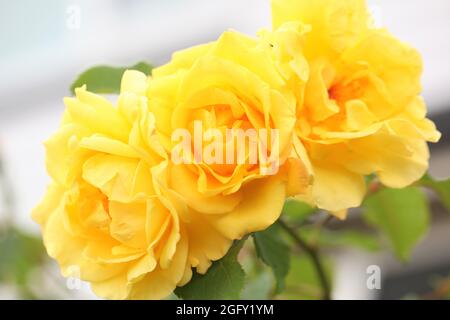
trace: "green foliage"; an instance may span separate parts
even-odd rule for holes
[[[81,74],[78,77],[73,83],[70,88],[72,93],[74,93],[75,89],[84,85],[86,85],[89,90],[96,93],[109,94],[119,93],[122,75],[128,69],[137,70],[147,74],[151,74],[152,66],[144,62],[140,62],[135,65],[128,67],[121,67],[99,66],[93,67],[85,71]]]
[[[245,274],[241,266],[237,260],[237,256],[245,241],[246,240],[241,240],[233,245],[227,254],[221,259],[213,263],[205,275],[194,273],[191,281],[186,285],[175,290],[175,293],[178,297],[189,300],[202,299],[218,300],[223,299],[239,299],[240,294],[244,286]]]
[[[449,211],[450,211],[450,179],[440,181],[433,179],[430,175],[426,174],[420,181],[422,185],[430,188],[437,193],[437,194],[442,202]]]
[[[318,235],[316,228],[307,227],[301,228],[301,236],[309,243],[322,248],[352,247],[366,251],[371,252],[377,251],[381,249],[380,243],[378,238],[376,235],[355,230],[338,230],[334,231],[322,229]]]
[[[26,283],[27,277],[32,267],[38,264],[43,260],[45,251],[40,239],[23,233],[17,230],[8,230],[2,237],[0,244],[1,259],[0,260],[0,281],[13,281],[19,285],[22,285]]]
[[[276,224],[263,231],[255,233],[253,235],[256,251],[259,258],[266,264],[272,268],[276,281],[275,293],[279,293],[284,290],[285,285],[284,281],[289,271],[290,259],[290,254],[288,245],[283,240],[280,227]]]
[[[414,247],[427,231],[429,227],[430,216],[427,201],[425,196],[419,188],[412,187],[401,189],[384,189],[367,198],[363,205],[364,211],[364,216],[367,222],[383,231],[390,241],[397,257],[404,261],[408,260]]]
[[[282,212],[282,216],[286,218],[287,220],[292,221],[299,222],[303,222],[315,213],[317,212],[317,209],[312,207],[306,203],[293,199],[289,199],[285,201],[284,206]]]
[[[246,282],[245,286],[242,292],[241,298],[248,300],[264,300],[268,299],[272,289],[273,278],[269,270],[265,269],[267,270],[262,270],[257,274],[252,277],[249,277],[247,272]]]
[[[375,235],[361,232],[353,230],[347,230],[349,231],[325,232],[324,231],[322,236],[325,242],[330,246],[340,246],[345,247],[347,246],[356,248],[371,252],[380,250],[381,247],[378,239]]]
[[[322,295],[322,288],[315,267],[310,258],[304,255],[296,255],[292,257],[290,270],[286,280],[286,290],[278,297],[282,299],[311,300],[321,299]],[[332,265],[330,261],[324,258],[325,271],[328,279],[332,280]]]
[[[26,234],[18,230],[12,229],[8,229],[0,233],[0,282],[14,284],[16,285],[20,293],[23,298],[34,298],[33,293],[29,290],[28,283],[30,274],[37,266],[41,265],[45,258],[45,250],[40,239],[36,237]]]

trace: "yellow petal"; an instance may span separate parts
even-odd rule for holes
[[[144,96],[146,92],[148,83],[147,79],[147,75],[141,72],[134,70],[126,70],[122,77],[121,84],[121,88],[120,90],[122,94],[126,92]]]
[[[276,221],[280,215],[286,196],[286,185],[281,175],[268,177],[252,181],[242,188],[243,198],[246,201],[243,201],[229,213],[221,215],[211,215],[205,216],[213,226],[229,239],[239,239],[249,233],[264,230]]]
[[[329,99],[328,90],[334,77],[334,69],[324,61],[319,60],[313,62],[311,65],[311,76],[306,85],[305,92],[305,105],[310,111],[313,120],[318,122],[326,119],[338,113],[339,112],[339,108],[335,101]]]
[[[273,60],[270,56],[268,50],[262,50],[256,46],[257,44],[256,40],[240,33],[232,31],[228,31],[223,33],[214,45],[209,53],[209,54],[229,60],[239,65],[243,66],[259,77],[267,83],[273,88],[278,88],[284,84],[284,81],[281,76],[277,71],[276,67]]]
[[[133,284],[128,299],[146,300],[152,300],[164,298],[171,294],[178,284],[182,281],[185,274],[185,270],[187,265],[188,245],[188,241],[186,236],[183,231],[178,243],[175,255],[168,268],[164,269],[157,267],[156,269],[149,273],[138,282]]]
[[[189,259],[191,267],[196,267],[198,273],[203,274],[207,271],[212,261],[218,260],[226,254],[232,243],[232,241],[214,228],[204,216],[203,214],[191,210],[189,214],[190,216],[190,221],[186,224],[186,228],[189,241]]]
[[[319,208],[334,212],[338,212],[346,209],[360,206],[366,192],[365,180],[362,175],[353,173],[347,170],[343,167],[331,164],[314,164],[314,182],[312,190],[314,201]]]
[[[111,236],[123,243],[129,246],[137,248],[146,248],[147,246],[145,230],[146,216],[146,203],[121,203],[113,201],[110,201],[109,206],[109,211],[112,221],[111,220],[110,230]]]
[[[373,75],[371,81],[373,86],[378,87],[378,92],[380,85],[376,82],[381,82],[388,93],[393,105],[397,108],[406,106],[413,98],[419,94],[421,90],[420,79],[422,72],[422,60],[420,54],[414,49],[396,39],[385,30],[378,30],[373,30],[353,47],[347,50],[342,56],[343,62],[347,64],[352,65],[359,61],[363,61],[370,66],[370,71]],[[385,104],[383,108],[379,106],[380,100],[379,96],[374,96],[373,101],[369,101],[369,97],[365,97],[366,103],[373,113],[380,112],[380,116],[387,113],[382,113],[387,107]],[[365,90],[366,93],[374,93],[376,90]]]
[[[115,200],[121,202],[127,202],[141,199],[141,201],[147,197],[154,195],[151,179],[150,169],[144,162],[133,159],[104,154],[99,154],[90,158],[84,163],[83,170],[83,179],[99,189],[111,200]]]
[[[196,46],[183,50],[178,51],[173,54],[170,63],[160,67],[153,69],[152,74],[154,78],[162,77],[167,75],[171,75],[183,69],[188,69],[192,67],[192,66],[198,58],[206,54],[210,50],[214,43],[209,43]]]
[[[116,276],[104,281],[98,282],[91,282],[91,289],[97,296],[113,300],[121,300],[126,299],[129,295],[130,290],[130,286],[127,279],[127,275],[125,272]]]
[[[410,185],[420,179],[425,174],[428,169],[429,156],[429,150],[425,141],[413,141],[410,143],[406,142],[411,153],[409,156],[404,156],[400,154],[396,155],[390,155],[383,160],[379,162],[379,169],[377,172],[381,182],[387,186],[394,188],[403,188]]]
[[[312,180],[311,171],[309,171],[301,159],[292,158],[288,160],[286,167],[287,171],[287,196],[293,196],[306,193],[309,187]]]
[[[92,136],[81,139],[79,146],[90,150],[126,157],[135,158],[139,158],[140,155],[132,148],[127,144],[123,142],[106,137],[99,135],[92,135]]]
[[[239,192],[237,193],[225,196],[212,196],[208,197],[200,194],[197,188],[197,177],[184,165],[173,165],[170,170],[171,178],[171,185],[173,189],[183,197],[188,205],[197,211],[213,214],[220,214],[232,211],[238,204],[241,200],[242,196]]]
[[[135,263],[128,271],[127,278],[129,282],[135,282],[140,280],[146,274],[153,271],[157,265],[157,262],[152,254],[148,253],[150,254],[147,254],[136,262]]]
[[[89,131],[77,125],[72,124],[68,124],[61,127],[58,132],[45,142],[46,152],[46,167],[49,174],[56,182],[62,186],[70,186],[74,180],[81,172],[82,164],[88,156],[93,153],[90,150],[80,149],[78,145],[79,141],[83,136],[87,135]]]
[[[349,130],[354,131],[361,130],[371,125],[376,119],[374,115],[372,114],[363,101],[359,100],[351,100],[346,103],[347,123]]]
[[[109,101],[101,97],[88,92],[83,87],[75,90],[77,98],[65,98],[64,101],[71,118],[74,123],[88,128],[91,132],[95,132],[101,134],[126,142],[128,138],[128,134],[130,130],[130,126],[126,119],[120,115],[117,109],[113,107]]]
[[[309,48],[308,51],[323,55],[341,51],[353,43],[358,40],[358,35],[366,31],[370,24],[367,7],[365,0],[316,0],[312,1],[308,0],[271,0],[272,6],[272,14],[273,28],[275,29],[287,22],[301,22],[312,26],[312,32],[307,35]]]
[[[345,166],[350,170],[355,170],[359,172],[371,170],[369,171],[373,173],[377,173],[381,181],[389,187],[400,188],[407,186],[421,178],[428,168],[429,153],[427,144],[424,140],[393,135],[385,128],[372,135],[359,139],[353,140],[349,146],[351,147],[351,152],[345,159]]]
[[[43,229],[45,228],[45,225],[48,219],[54,212],[58,207],[63,199],[64,191],[59,185],[52,183],[48,188],[46,194],[41,201],[40,204],[33,209],[32,216],[33,220],[40,224]]]
[[[104,281],[113,277],[121,273],[126,266],[121,264],[104,264],[92,263],[85,259],[83,253],[86,246],[84,239],[73,236],[68,233],[65,228],[61,213],[54,213],[49,219],[45,231],[43,235],[46,248],[49,255],[57,260],[64,276],[79,276],[82,280],[89,281]],[[78,274],[73,274],[76,269]]]

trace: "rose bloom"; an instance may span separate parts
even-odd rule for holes
[[[169,295],[176,286],[186,283],[191,278],[191,270],[188,264],[188,238],[179,217],[184,205],[170,192],[165,183],[166,154],[156,140],[153,115],[148,112],[146,93],[148,82],[147,76],[136,71],[128,71],[124,74],[117,108],[104,98],[88,92],[85,87],[76,89],[76,97],[65,99],[66,110],[59,130],[45,143],[47,154],[46,163],[52,182],[42,202],[33,212],[33,217],[41,226],[45,245],[49,255],[57,260],[64,276],[78,277],[91,283],[92,289],[98,296],[115,299],[157,299]]]
[[[295,122],[295,97],[290,91],[282,89],[287,85],[271,58],[270,49],[260,46],[258,41],[238,33],[230,31],[225,33],[215,42],[195,47],[175,53],[171,62],[154,70],[148,93],[150,111],[155,114],[157,133],[167,153],[173,152],[177,142],[173,136],[177,129],[187,129],[194,137],[194,125],[197,120],[206,128],[224,132],[228,129],[278,129],[279,148],[269,150],[271,156],[279,160],[279,170],[273,175],[263,174],[261,168],[263,159],[258,157],[257,163],[209,163],[204,160],[176,164],[168,163],[169,186],[184,200],[188,207],[187,214],[179,218],[185,222],[189,241],[188,263],[200,273],[205,273],[212,261],[221,258],[231,244],[232,239],[239,239],[249,233],[265,229],[276,221],[281,213],[284,201],[288,196],[306,192],[310,178],[302,155],[292,148],[292,139]],[[241,146],[235,150],[248,156],[247,148]],[[195,160],[194,140],[189,151]],[[215,140],[224,149],[228,149],[228,144]],[[210,141],[205,141],[202,148],[208,148]]]
[[[421,91],[420,79],[422,71],[422,61],[418,52],[395,38],[386,30],[374,28],[364,0],[272,0],[273,31],[261,31],[261,37],[266,46],[273,48],[273,56],[288,85],[297,97],[296,143],[302,142],[311,161],[314,180],[308,198],[319,207],[334,212],[341,217],[345,217],[345,209],[359,206],[366,192],[365,176],[375,174],[384,185],[395,188],[405,187],[421,178],[428,168],[429,153],[426,141],[437,142],[440,136],[433,123],[426,118],[426,107],[423,100],[419,95]]]
[[[64,276],[77,276],[90,283],[93,291],[100,297],[116,299],[159,299],[167,296],[191,279],[193,267],[199,273],[204,274],[212,263],[225,255],[235,239],[240,239],[248,233],[265,229],[278,219],[286,196],[306,192],[310,179],[308,170],[301,160],[303,156],[291,147],[295,121],[295,99],[289,91],[282,90],[286,84],[270,58],[270,51],[260,47],[257,41],[235,33],[226,33],[217,42],[176,53],[171,63],[155,70],[153,80],[138,71],[128,71],[124,74],[117,106],[102,97],[88,92],[85,87],[76,89],[76,97],[64,99],[66,108],[60,128],[46,143],[46,164],[52,182],[42,202],[33,212],[33,218],[41,225],[45,245],[50,256],[57,260]],[[231,127],[279,129],[278,148],[267,146],[271,156],[279,167],[274,175],[265,175],[261,169],[262,162],[235,164],[213,164],[197,163],[175,164],[171,162],[172,141],[171,135],[175,128],[190,129],[194,120],[201,120],[205,127],[222,129]],[[235,149],[249,157],[248,148]]]

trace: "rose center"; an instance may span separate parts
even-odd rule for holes
[[[368,84],[368,80],[364,78],[360,78],[362,79],[358,79],[348,82],[339,82],[331,86],[328,91],[329,98],[336,101],[340,107],[344,107],[346,102],[351,100],[360,99],[364,94],[365,89]]]

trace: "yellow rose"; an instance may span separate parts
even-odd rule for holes
[[[180,218],[185,221],[189,242],[189,260],[192,267],[196,267],[199,273],[205,273],[211,262],[223,256],[222,247],[228,247],[233,239],[239,239],[248,233],[265,229],[278,219],[287,196],[305,192],[309,182],[309,174],[303,162],[292,147],[292,138],[295,121],[295,99],[293,94],[284,89],[286,83],[272,60],[270,50],[261,46],[255,39],[231,31],[223,34],[216,42],[195,47],[175,53],[171,62],[154,70],[148,93],[150,111],[155,114],[157,133],[169,155],[174,155],[178,141],[176,133],[181,129],[187,130],[191,137],[195,137],[195,127],[198,122],[206,129],[214,129],[224,138],[227,130],[241,129],[245,130],[278,129],[279,147],[270,150],[272,158],[279,160],[277,174],[267,175],[261,170],[264,160],[259,153],[255,163],[224,163],[220,161],[209,163],[198,155],[208,151],[213,140],[220,150],[229,150],[228,142],[218,139],[201,139],[204,147],[199,150],[194,147],[198,140],[188,144],[187,156],[192,162],[168,163],[169,179],[168,185],[188,204],[188,214]],[[237,146],[235,152],[245,155],[245,159],[250,158],[248,147]]]
[[[45,245],[50,256],[57,260],[64,276],[78,277],[90,283],[93,290],[98,296],[115,299],[158,299],[169,295],[177,285],[182,285],[190,279],[191,269],[188,265],[188,237],[179,217],[185,207],[167,187],[166,178],[167,156],[154,135],[154,118],[148,111],[146,93],[148,82],[147,76],[136,71],[127,71],[123,77],[118,106],[113,106],[108,100],[88,92],[84,87],[76,90],[76,98],[65,98],[66,109],[60,129],[45,143],[47,154],[46,163],[52,182],[42,202],[33,212],[33,218],[41,225]]]
[[[345,209],[359,206],[366,192],[364,176],[376,174],[382,183],[389,187],[402,188],[418,180],[428,168],[429,153],[426,141],[437,142],[440,136],[433,123],[426,118],[426,107],[423,100],[419,95],[421,90],[420,80],[422,69],[422,61],[418,52],[395,38],[387,30],[374,28],[364,0],[272,0],[273,32],[261,31],[262,42],[268,47],[273,47],[272,54],[289,87],[297,96],[297,111],[296,136],[304,145],[313,167],[314,182],[309,195],[318,207],[344,215]]]
[[[257,41],[229,31],[216,42],[176,53],[172,62],[155,70],[153,80],[134,70],[124,73],[117,108],[105,99],[89,92],[83,87],[76,90],[76,98],[65,98],[67,108],[59,131],[46,142],[48,171],[53,181],[41,204],[33,211],[33,218],[41,225],[47,252],[58,261],[65,276],[78,276],[89,283],[98,296],[116,299],[156,299],[166,297],[177,287],[190,281],[193,267],[200,273],[206,273],[212,262],[225,256],[233,241],[251,232],[265,229],[278,219],[286,196],[306,192],[309,182],[309,172],[301,160],[302,156],[291,147],[295,120],[295,99],[293,94],[284,89],[285,83],[271,59],[270,50],[261,47]],[[172,160],[175,143],[172,136],[179,128],[195,136],[192,124],[196,121],[206,128],[225,132],[229,129],[272,129],[269,140],[256,139],[258,153],[252,154],[250,144],[236,145],[230,163],[200,161],[176,164]],[[217,141],[220,149],[227,150],[230,141]],[[202,154],[212,143],[203,141]],[[256,154],[256,163],[247,162]],[[235,162],[242,155],[244,163]],[[277,170],[267,171],[266,165]]]

